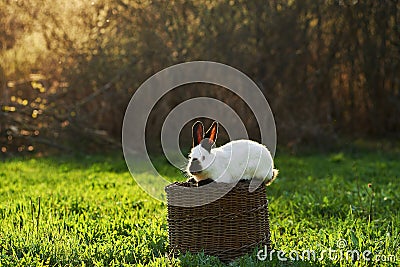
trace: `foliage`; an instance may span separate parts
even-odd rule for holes
[[[167,209],[165,204],[157,202],[145,194],[130,176],[121,157],[107,156],[55,157],[28,159],[10,159],[0,164],[0,265],[37,266],[123,266],[127,265],[146,266],[225,266],[218,259],[201,254],[193,255],[189,253],[176,258],[168,258]],[[267,190],[270,203],[271,231],[274,249],[287,251],[312,249],[319,253],[323,250],[338,249],[338,240],[344,239],[347,243],[346,249],[371,250],[374,255],[395,255],[397,262],[379,262],[380,266],[394,266],[399,264],[400,233],[398,226],[400,222],[400,189],[397,181],[400,177],[400,166],[398,162],[398,152],[378,152],[370,150],[344,150],[334,154],[294,155],[279,152],[276,163],[281,172],[279,178]],[[333,260],[302,262],[279,262],[275,254],[272,263],[282,266],[356,266],[364,266],[369,263]],[[255,252],[233,262],[230,266],[264,266],[266,262],[257,261]],[[155,161],[159,170],[167,174],[170,180],[183,179],[178,171],[160,159]],[[371,267],[379,264],[370,262]]]
[[[175,63],[193,60],[210,60],[226,63],[242,70],[260,85],[271,105],[278,123],[278,132],[281,141],[291,146],[312,141],[328,143],[339,135],[399,137],[400,125],[397,116],[400,111],[400,84],[398,79],[400,54],[399,1],[293,1],[289,0],[267,1],[222,0],[214,1],[127,1],[123,0],[63,1],[36,0],[14,1],[7,0],[0,3],[0,78],[1,102],[0,127],[2,150],[10,152],[27,151],[29,147],[36,149],[41,144],[65,149],[102,149],[107,146],[118,145],[123,114],[130,98],[138,86],[152,74]],[[188,87],[169,95],[157,106],[149,124],[158,129],[169,110],[185,99],[200,95],[215,97],[232,106],[243,119],[251,137],[257,140],[258,134],[256,122],[243,101],[223,88],[216,91],[204,84],[194,88]],[[158,135],[150,136],[151,144],[157,144]]]

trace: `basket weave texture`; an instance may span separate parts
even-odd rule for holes
[[[227,187],[233,187],[229,184],[219,183],[213,183],[206,187],[189,187],[189,183],[172,183],[165,188],[168,202],[168,226],[170,250],[173,254],[189,252],[196,253],[204,251],[205,254],[219,257],[223,261],[230,261],[251,252],[257,247],[265,245],[270,251],[270,230],[269,225],[268,202],[266,195],[265,184],[263,184],[253,192],[249,192],[249,181],[241,181],[226,194],[217,200],[203,206],[195,206],[200,198],[208,199],[212,196],[221,192],[226,192]],[[183,186],[186,190],[182,191]]]

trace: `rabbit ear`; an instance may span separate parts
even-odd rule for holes
[[[208,138],[210,142],[211,142],[215,143],[217,138],[218,130],[218,125],[219,125],[217,121],[214,121],[210,128],[208,130],[205,135],[205,138]]]
[[[195,122],[192,128],[193,146],[194,147],[198,145],[204,137],[204,127],[202,123],[203,122],[198,121],[196,122]]]

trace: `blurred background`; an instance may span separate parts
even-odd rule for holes
[[[196,1],[60,0],[0,0],[0,147],[2,156],[32,153],[69,152],[73,151],[96,152],[120,148],[122,121],[128,102],[140,84],[156,72],[174,64],[194,60],[209,60],[228,64],[244,72],[260,86],[274,113],[277,127],[278,143],[289,148],[305,145],[328,146],[344,138],[395,139],[400,137],[400,1],[345,1],[283,0],[261,1],[229,0]],[[170,110],[183,101],[196,96],[216,97],[234,108],[245,123],[252,140],[259,137],[257,123],[244,102],[239,98],[225,89],[203,84],[180,87],[168,94],[157,104],[148,121],[152,129],[146,133],[149,146],[156,149],[159,143],[159,129]],[[182,132],[182,139],[190,145],[190,124]]]

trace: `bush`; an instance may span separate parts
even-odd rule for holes
[[[358,1],[275,1],[266,3],[261,1],[228,0],[191,2],[183,1],[154,2],[146,1],[137,2],[101,0],[91,2],[73,1],[30,1],[6,1],[2,5],[0,44],[2,106],[0,134],[3,151],[17,151],[43,144],[66,149],[103,149],[105,145],[118,146],[121,134],[121,122],[129,99],[141,83],[152,74],[175,63],[194,60],[210,60],[225,63],[242,70],[260,85],[275,114],[280,142],[291,145],[319,141],[325,144],[340,135],[378,137],[398,136],[400,125],[397,115],[400,111],[399,79],[400,31],[396,23],[399,19],[399,4],[395,2]],[[212,96],[230,104],[245,119],[247,110],[244,103],[222,89],[214,94],[203,85],[201,90],[187,90],[183,93],[170,94],[164,99],[166,104],[157,106],[157,113],[165,114],[181,101],[199,94]],[[257,138],[258,132],[256,120],[244,119],[250,135]],[[160,126],[164,117],[152,118],[151,125]],[[157,141],[157,135],[148,137]]]

